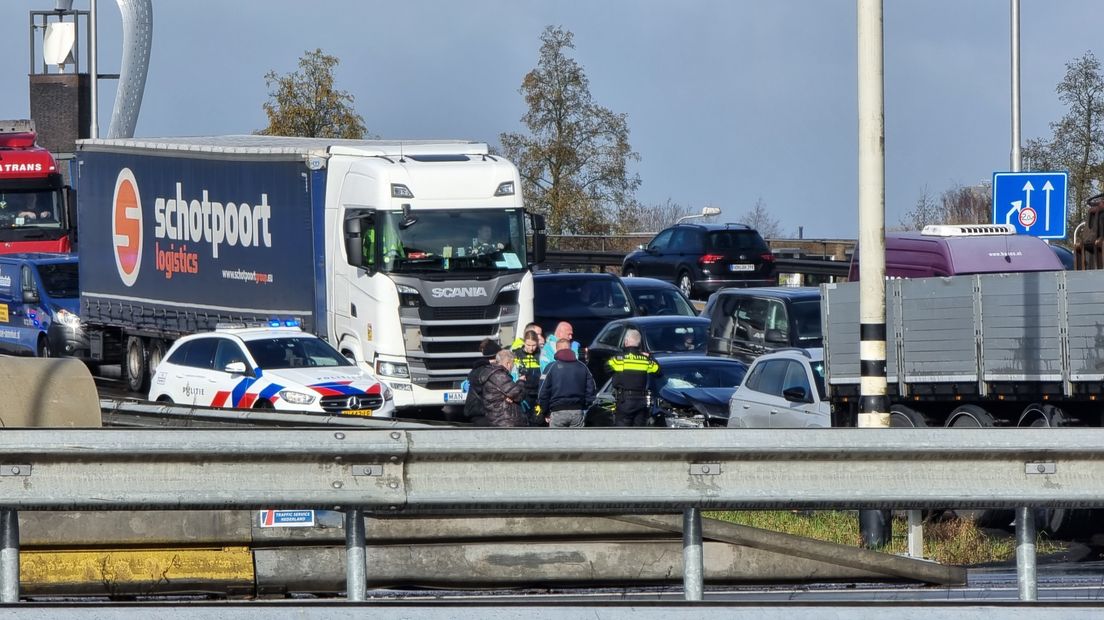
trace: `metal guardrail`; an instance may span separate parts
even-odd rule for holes
[[[602,269],[609,267],[620,267],[625,256],[624,252],[566,251],[548,251],[543,266],[595,267]],[[841,278],[849,274],[850,266],[849,262],[807,258],[780,258],[775,259],[777,273],[798,273],[812,275],[829,276]]]
[[[575,430],[523,429],[328,430],[5,429],[0,483],[0,602],[18,601],[18,510],[79,510],[332,507],[345,511],[348,597],[365,600],[364,514],[598,513],[603,514],[684,512],[684,583],[689,601],[701,598],[701,509],[1017,507],[1018,544],[1023,556],[1021,597],[1033,600],[1034,532],[1030,508],[1043,506],[1104,507],[1104,428],[1079,429],[842,429],[762,431],[705,429]],[[535,485],[534,472],[546,472]]]
[[[442,422],[417,421],[398,418],[344,416],[324,413],[202,407],[126,400],[100,399],[101,416],[104,426],[122,428],[294,428],[309,427],[390,429],[426,428],[449,425]]]

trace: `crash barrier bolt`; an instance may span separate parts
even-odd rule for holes
[[[1017,575],[1020,601],[1037,601],[1036,550],[1036,529],[1033,509],[1026,507],[1017,508],[1016,528],[1017,545],[1016,549],[1017,565]]]
[[[907,512],[908,526],[908,553],[909,557],[920,559],[923,558],[924,550],[922,518],[922,511],[918,510],[910,510]]]
[[[0,509],[0,603],[19,603],[19,535],[18,514],[17,510]]]
[[[686,508],[683,513],[683,569],[685,600],[692,601],[701,601],[703,596],[703,571],[702,524],[699,508]]]
[[[347,600],[352,601],[366,601],[366,553],[365,526],[363,510],[359,508],[349,508],[345,512]]]

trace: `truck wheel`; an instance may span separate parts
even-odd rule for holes
[[[952,412],[947,424],[947,428],[988,428],[996,425],[996,420],[991,414],[981,407],[976,405],[961,405]],[[1015,514],[1010,510],[980,509],[963,510],[955,509],[955,514],[960,518],[975,522],[978,527],[994,527],[1006,529],[1010,526]]]
[[[47,338],[43,335],[40,335],[37,342],[36,349],[36,357],[41,358],[47,358],[52,357]]]
[[[927,421],[923,414],[909,407],[902,405],[892,405],[890,409],[890,426],[896,428],[925,428],[929,426]]]
[[[125,378],[129,391],[143,393],[148,390],[149,382],[149,371],[147,347],[145,339],[136,336],[132,336],[128,338],[124,363]]]

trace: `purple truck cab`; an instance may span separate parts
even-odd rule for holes
[[[1005,225],[933,225],[924,227],[923,232],[887,233],[885,238],[886,250],[886,278],[915,278],[974,274],[1044,271],[1060,271],[1064,266],[1047,243],[1036,237],[1015,234],[1013,227]],[[849,280],[857,281],[859,277],[859,251],[857,247],[850,266]]]

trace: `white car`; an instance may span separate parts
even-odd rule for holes
[[[343,356],[325,341],[296,327],[240,327],[217,328],[215,331],[183,337],[175,342],[155,371],[149,395],[151,401],[203,406],[324,412],[341,415],[393,417],[395,408],[392,390],[370,373]]]
[[[795,428],[831,426],[831,406],[825,399],[823,348],[804,349],[788,348],[762,355],[755,360],[730,400],[728,428]]]

